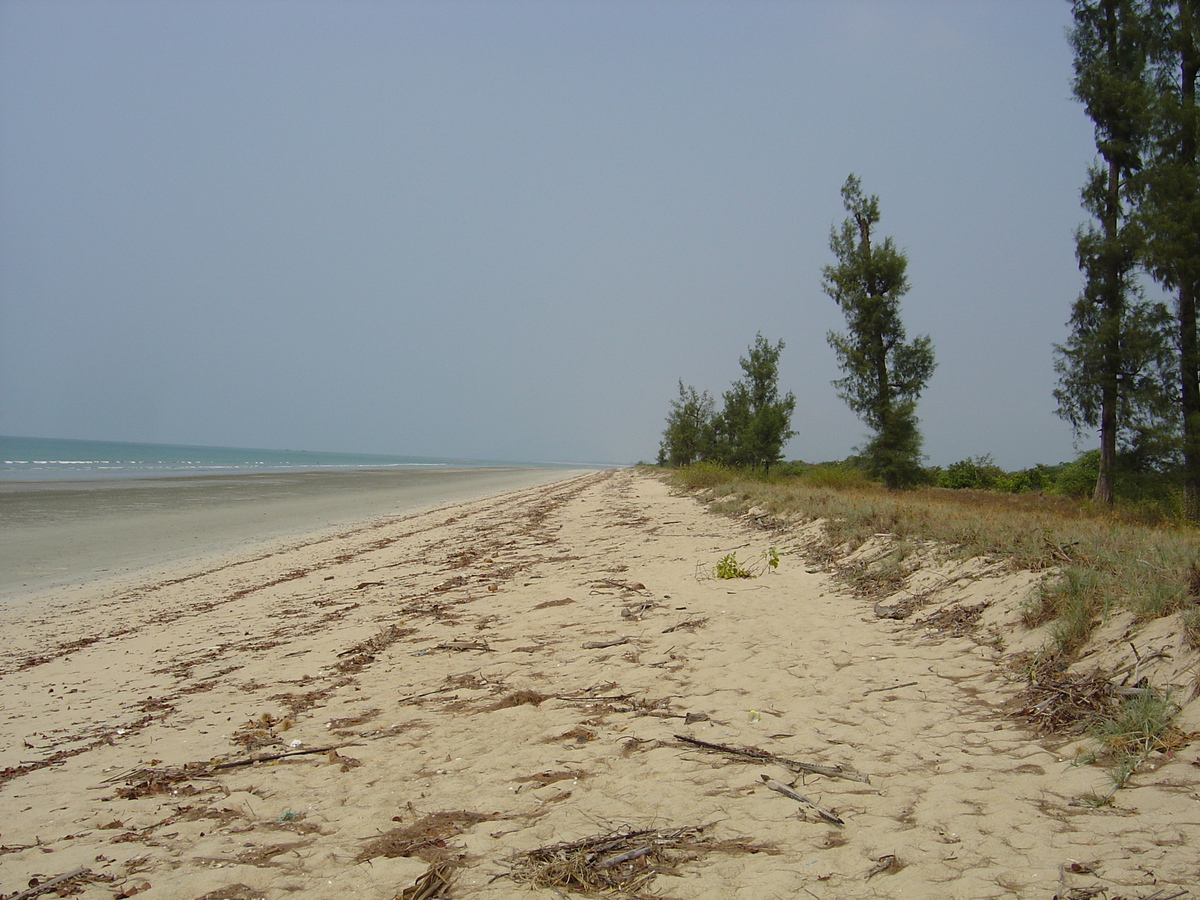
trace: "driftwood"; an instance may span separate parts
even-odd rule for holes
[[[337,750],[347,746],[362,746],[354,743],[341,743],[338,744],[306,749],[298,749],[262,756],[235,760],[214,764],[208,767],[209,771],[214,771],[243,766],[252,765],[256,763],[273,761],[289,757],[325,753]]]
[[[8,900],[26,900],[53,889],[64,882],[81,875],[92,873],[88,867],[79,867],[70,871],[51,878],[17,894],[12,895]]]
[[[708,621],[708,617],[699,617],[701,618],[689,619],[664,629],[661,633],[664,634],[672,633],[685,628],[693,628],[702,626]]]
[[[621,645],[632,642],[629,637],[622,637],[622,638],[606,641],[593,641],[585,642],[582,646],[583,649],[603,649]]]
[[[863,696],[866,696],[872,693],[879,692],[888,691],[911,686],[917,685],[918,681],[911,681],[905,683],[870,689],[863,691]]]
[[[832,812],[821,807],[809,798],[786,785],[765,775],[760,775],[762,780],[766,787],[774,791],[813,808],[816,813],[823,819],[835,825],[840,826],[844,825],[844,821]]]
[[[417,699],[437,694],[444,693],[458,689],[458,685],[452,685],[434,689],[400,698],[397,702],[402,703],[408,702]]]
[[[492,648],[488,645],[486,641],[448,641],[437,645],[434,649],[460,651],[477,650],[481,651],[492,652]]]
[[[337,744],[311,748],[289,750],[272,754],[226,761],[218,763],[207,762],[188,763],[178,767],[169,767],[162,769],[131,769],[105,779],[103,783],[112,784],[122,781],[138,780],[141,785],[164,784],[172,783],[192,778],[201,778],[206,777],[217,771],[274,761],[295,756],[319,754],[337,750],[349,746],[362,746],[357,743],[344,742]]]
[[[798,773],[816,774],[856,781],[869,784],[869,776],[839,765],[829,766],[801,762],[781,757],[757,748],[738,748],[716,743],[712,743],[682,735],[673,735],[680,741],[707,750],[724,753],[758,762],[771,762]]]

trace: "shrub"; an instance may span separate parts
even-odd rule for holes
[[[995,490],[1000,488],[1007,477],[1006,473],[996,464],[989,453],[978,457],[970,457],[952,464],[939,474],[937,481],[938,486],[953,489]]]

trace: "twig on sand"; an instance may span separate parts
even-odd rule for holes
[[[489,652],[493,652],[491,647],[484,641],[448,641],[437,645],[434,649],[445,650],[464,651],[475,650]]]
[[[583,649],[603,649],[621,645],[632,642],[629,637],[622,637],[622,638],[606,641],[593,641],[585,642],[582,646]]]
[[[840,765],[830,766],[801,762],[781,757],[758,748],[739,748],[676,734],[675,738],[685,743],[707,750],[724,753],[758,762],[771,762],[798,773],[816,774],[856,781],[869,784],[869,776]]]
[[[208,768],[213,771],[250,765],[257,763],[279,760],[287,757],[325,753],[349,746],[362,746],[355,743],[342,743],[338,744],[306,749],[298,749],[262,756],[235,760],[214,764]]]
[[[660,633],[666,634],[687,628],[694,628],[702,626],[708,621],[708,617],[698,617],[700,618],[688,619],[665,629]]]
[[[821,807],[805,795],[798,793],[788,786],[764,774],[759,776],[767,788],[813,808],[816,813],[823,819],[837,826],[843,826],[845,822],[832,812]]]
[[[66,881],[84,874],[91,874],[91,870],[86,867],[80,867],[49,879],[17,894],[12,895],[8,900],[26,900],[51,890]]]
[[[872,693],[894,690],[901,688],[917,685],[918,681],[911,681],[905,683],[870,689],[863,691],[862,695],[866,696]]]

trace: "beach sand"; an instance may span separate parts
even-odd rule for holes
[[[887,536],[819,563],[805,559],[820,524],[780,530],[753,517],[722,518],[637,470],[614,470],[359,523],[251,553],[179,566],[167,577],[83,585],[65,603],[28,603],[3,609],[0,758],[0,892],[11,895],[48,878],[84,869],[63,887],[85,898],[261,898],[434,897],[443,872],[452,898],[562,897],[564,892],[517,882],[520,854],[620,830],[647,830],[626,860],[600,849],[607,874],[659,874],[642,889],[677,898],[935,898],[1195,896],[1200,877],[1200,771],[1195,743],[1137,775],[1103,807],[1079,802],[1109,787],[1101,768],[1071,764],[1080,743],[1036,735],[1017,717],[1023,679],[1007,665],[1012,654],[1045,638],[1018,625],[1020,603],[1039,580],[1000,561],[934,559],[907,584],[939,610],[984,604],[975,631],[882,618],[838,579],[836,570],[886,553]],[[1155,683],[1189,687],[1196,654],[1153,627],[1113,638],[1112,647],[1175,642],[1149,672]],[[778,570],[730,581],[711,578],[711,568],[726,552],[754,562],[773,546],[783,553]],[[831,770],[802,776],[768,760],[739,757],[680,740],[678,736],[768,753]],[[811,806],[773,790],[763,777],[809,798]],[[690,849],[655,848],[687,837]],[[1196,728],[1194,701],[1184,719]]]

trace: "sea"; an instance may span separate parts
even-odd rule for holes
[[[296,450],[280,450],[0,436],[0,481],[69,481],[230,474],[418,468],[499,466],[515,464],[495,461],[390,455],[378,455]],[[515,463],[522,466],[538,465],[533,463]]]

